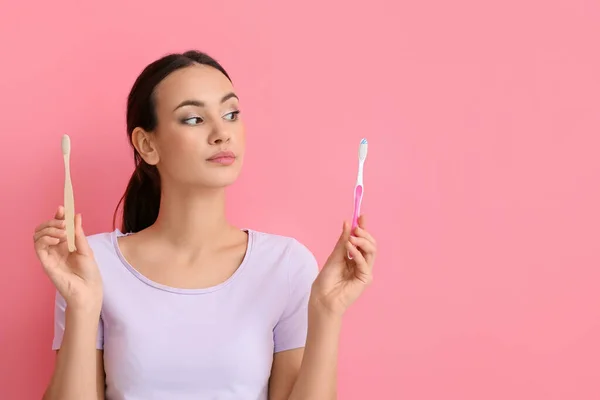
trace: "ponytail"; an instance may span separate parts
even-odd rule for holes
[[[157,220],[160,204],[161,195],[160,186],[160,177],[157,168],[144,162],[139,156],[136,156],[136,162],[137,166],[130,179],[124,194],[119,202],[123,204],[121,230],[124,233],[136,233],[152,225]],[[118,206],[113,219],[113,223],[115,222]]]

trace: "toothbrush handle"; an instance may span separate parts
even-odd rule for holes
[[[354,203],[354,209],[351,227],[351,235],[353,234],[355,229],[358,225],[358,219],[360,215],[360,209],[362,201],[363,195],[363,185],[359,184],[355,186]],[[348,251],[347,256],[348,259],[352,259],[351,255]]]
[[[353,233],[355,228],[358,226],[358,219],[360,215],[360,209],[362,201],[363,193],[363,186],[359,184],[355,187],[354,204],[354,210],[351,229],[351,233]]]
[[[76,250],[75,241],[74,210],[74,201],[73,188],[70,174],[69,155],[64,155],[65,172],[64,201],[65,214],[64,216],[66,224],[67,242],[69,252],[73,252]]]

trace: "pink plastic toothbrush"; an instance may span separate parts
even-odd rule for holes
[[[360,210],[364,194],[363,179],[363,175],[364,163],[367,157],[368,143],[364,137],[360,142],[358,154],[359,165],[358,170],[358,174],[354,192],[354,209],[351,228],[351,233],[353,233],[355,229],[358,225],[358,219],[360,214]],[[350,254],[348,251],[348,258],[352,259]]]

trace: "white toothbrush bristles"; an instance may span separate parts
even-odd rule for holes
[[[367,157],[368,145],[367,139],[363,138],[360,143],[359,147],[359,151],[358,156],[360,161],[364,161],[366,158]]]

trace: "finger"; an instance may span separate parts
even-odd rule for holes
[[[44,236],[35,241],[35,246],[36,250],[40,250],[44,248],[46,248],[50,246],[55,246],[59,244],[61,240],[59,238],[48,236]]]
[[[365,284],[369,284],[372,279],[370,270],[368,264],[360,250],[350,242],[346,242],[346,248],[348,252],[352,255],[355,266],[355,276]]]
[[[64,207],[63,206],[59,206],[55,214],[55,219],[62,220],[64,220],[65,215],[64,211]]]
[[[364,214],[361,214],[358,219],[358,226],[364,229],[365,229],[365,218]]]
[[[334,250],[335,253],[335,251],[339,252],[343,252],[345,248],[345,244],[346,244],[351,233],[350,231],[351,229],[350,224],[346,221],[344,221],[343,224],[342,231],[339,238]]]
[[[375,245],[376,245],[376,242],[373,236],[367,231],[363,228],[359,227],[357,227],[355,231],[355,235],[358,237],[362,237],[366,239]]]
[[[373,266],[373,262],[376,254],[376,246],[370,241],[363,237],[350,237],[350,242],[360,250],[368,264],[369,270],[371,270]]]
[[[49,236],[42,236],[34,242],[34,248],[36,253],[42,264],[45,264],[45,260],[47,257],[49,248],[55,246],[60,245],[61,239]]]
[[[64,228],[65,226],[65,221],[63,220],[52,219],[44,222],[35,228],[36,233],[48,227],[60,228]]]
[[[52,226],[48,226],[38,231],[34,234],[34,241],[36,241],[43,237],[47,236],[50,237],[60,239],[66,236],[66,230],[64,229]]]
[[[79,254],[86,255],[91,255],[92,253],[91,249],[88,243],[84,232],[82,226],[82,215],[78,213],[75,217],[75,244],[76,250]]]

